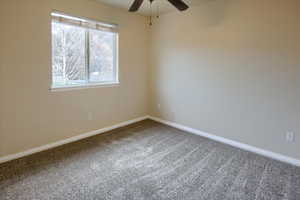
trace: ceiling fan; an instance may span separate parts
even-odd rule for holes
[[[183,11],[188,9],[190,7],[185,3],[182,1],[184,0],[168,0],[168,2],[169,2],[179,10],[179,11]],[[134,0],[134,2],[133,3],[129,9],[130,12],[134,12],[138,11],[138,10],[141,6],[144,1],[145,0]],[[151,4],[154,0],[149,0]]]

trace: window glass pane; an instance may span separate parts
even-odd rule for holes
[[[112,82],[116,81],[115,61],[116,41],[116,33],[107,32],[96,30],[89,30],[90,50],[89,49],[90,54],[89,69],[89,76],[90,82]]]
[[[61,86],[86,84],[85,49],[85,29],[78,27],[53,22],[52,25],[52,76],[53,86],[57,87]]]

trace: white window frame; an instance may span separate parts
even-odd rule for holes
[[[53,82],[53,72],[52,74],[53,66],[52,60],[53,56],[51,52],[51,84],[50,91],[62,91],[75,90],[89,88],[108,87],[112,87],[119,86],[120,83],[119,78],[119,34],[117,29],[119,25],[107,23],[80,17],[76,17],[59,12],[55,11],[51,13],[52,20],[51,18],[51,26],[55,18],[66,19],[66,23],[62,21],[62,24],[68,24],[76,26],[81,26],[85,28],[86,40],[86,45],[85,49],[86,53],[85,59],[86,65],[85,63],[86,71],[86,83],[77,85],[71,85],[55,86]],[[109,81],[97,82],[90,82],[89,77],[90,76],[89,71],[90,54],[89,49],[90,51],[89,42],[90,42],[89,37],[89,30],[94,29],[105,31],[114,32],[116,35],[114,42],[114,47],[115,46],[113,54],[114,58],[114,68],[113,66],[115,80],[110,82]],[[51,29],[51,42],[52,40],[52,27]]]

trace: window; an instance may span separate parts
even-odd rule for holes
[[[116,25],[111,25],[84,19],[64,15],[57,13],[52,13],[52,88],[78,87],[99,85],[106,84],[114,84],[118,83],[118,68],[117,57],[118,35]]]

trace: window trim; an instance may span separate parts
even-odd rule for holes
[[[65,86],[52,87],[49,89],[51,92],[68,91],[74,90],[87,89],[95,88],[112,87],[118,87],[120,86],[120,82],[119,81],[117,82],[105,82],[94,84],[75,85]]]
[[[84,28],[85,30],[85,52],[86,56],[85,57],[86,79],[86,83],[78,85],[71,85],[55,86],[53,82],[53,74],[52,72],[53,68],[52,57],[53,59],[52,50],[53,46],[52,45],[52,26],[53,20],[52,16],[57,14],[60,15],[73,18],[76,19],[82,20],[87,22],[98,23],[105,26],[118,28],[118,25],[110,23],[103,22],[96,20],[86,18],[82,17],[77,17],[60,12],[54,11],[51,14],[51,66],[50,75],[51,83],[50,88],[49,90],[54,92],[57,91],[67,91],[74,90],[87,89],[94,88],[111,87],[115,87],[120,85],[119,64],[119,32],[117,31],[111,33],[115,33],[113,55],[116,59],[113,59],[113,72],[115,79],[114,81],[91,82],[90,82],[89,78],[90,76],[89,72],[90,54],[90,43],[89,39],[90,35],[89,32],[90,28]]]

